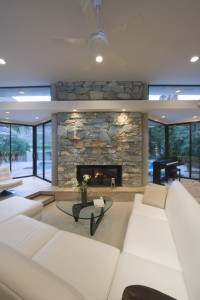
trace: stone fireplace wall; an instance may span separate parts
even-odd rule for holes
[[[57,119],[57,129],[58,161],[58,186],[62,187],[66,186],[66,182],[70,181],[73,177],[76,178],[76,165],[122,165],[122,186],[141,186],[142,174],[142,114],[134,112],[83,112],[81,113],[58,113],[56,117]]]
[[[134,100],[139,100],[143,99],[143,87],[141,81],[84,81],[74,82],[70,81],[66,82],[61,81],[56,84],[56,99],[61,101],[82,100]]]

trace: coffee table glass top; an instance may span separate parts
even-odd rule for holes
[[[81,201],[81,199],[73,199],[61,201],[57,201],[56,206],[61,210],[71,216],[76,217],[80,219],[86,219],[97,218],[101,216],[103,214],[111,207],[113,203],[112,199],[105,196],[103,196],[103,198],[105,205],[102,210],[102,207],[95,207],[93,203],[93,198],[88,197],[87,204],[87,206],[82,206]],[[99,196],[98,196],[94,198],[99,198]]]

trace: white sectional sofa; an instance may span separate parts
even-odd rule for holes
[[[186,190],[179,181],[175,181],[169,188],[166,201],[165,209],[154,207],[143,203],[143,195],[136,194],[131,215],[129,221],[122,252],[113,247],[78,235],[63,231],[22,214],[16,214],[0,223],[0,300],[54,300],[67,300],[95,300],[117,300],[122,299],[123,292],[126,287],[136,285],[147,286],[179,300],[200,300],[200,287],[199,283],[200,273],[200,206],[196,201]],[[125,299],[148,299],[145,297],[133,296]],[[155,296],[155,299],[161,299]]]
[[[16,196],[0,201],[0,224],[17,215],[22,214],[36,219],[40,219],[41,215],[41,210],[42,212],[43,207],[42,203],[39,203],[33,200],[29,200],[25,198]]]
[[[188,299],[195,300],[200,299],[200,287],[199,283],[200,267],[200,207],[196,200],[191,196],[179,182],[174,182],[169,188],[167,196],[165,209],[163,209],[143,204],[143,195],[137,194],[134,200],[133,209],[129,221],[122,253],[119,260],[112,285],[109,300],[121,299],[117,296],[121,294],[126,286],[137,284],[151,287],[177,299],[183,300]]]

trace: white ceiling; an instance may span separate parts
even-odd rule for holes
[[[200,84],[200,62],[192,63],[188,60],[195,55],[200,55],[200,41],[199,36],[200,20],[199,16],[200,6],[200,0],[103,0],[103,5],[101,10],[100,21],[103,30],[109,35],[109,48],[127,61],[126,65],[120,65],[118,61],[106,55],[103,63],[99,65],[92,63],[92,55],[86,44],[80,45],[71,45],[65,42],[55,41],[55,37],[61,37],[86,38],[92,31],[82,10],[79,0],[16,0],[1,1],[0,14],[0,57],[6,60],[6,65],[0,65],[0,87],[52,85],[59,81],[106,80],[137,80],[147,84]],[[150,117],[160,120],[162,115],[166,115],[165,122],[170,123],[185,121],[192,121],[195,114],[200,121],[200,108],[194,103],[183,104],[183,109],[180,103],[173,112],[172,108],[174,104],[170,101],[170,107],[166,107],[166,104],[140,105],[135,102],[134,106],[129,102],[126,107],[136,111],[140,109],[144,111],[147,106]],[[10,120],[18,122],[23,121],[33,124],[50,118],[51,113],[58,111],[55,104],[44,103],[45,109],[41,109],[40,104],[23,104],[17,103],[12,105],[0,103],[0,120],[4,120],[6,111],[9,107],[12,115]],[[80,104],[78,108],[90,110],[93,105],[89,102]],[[73,107],[73,103],[67,106],[63,103],[58,105],[60,110],[66,110]],[[105,110],[116,108],[116,102],[109,105],[105,104]],[[127,27],[121,27],[122,31],[112,31],[123,24]],[[39,115],[39,121],[33,118]],[[82,0],[83,4],[90,0]]]

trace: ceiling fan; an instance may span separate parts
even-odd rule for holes
[[[134,26],[141,21],[141,16],[135,17],[117,28],[115,28],[109,33],[109,37],[101,28],[100,23],[100,10],[102,7],[102,0],[78,0],[80,4],[86,20],[89,26],[93,32],[89,34],[87,38],[82,39],[78,38],[72,38],[58,37],[54,38],[54,42],[61,42],[63,41],[69,43],[67,44],[76,45],[87,44],[90,51],[95,56],[96,62],[102,62],[104,55],[108,56],[115,61],[121,66],[125,66],[127,63],[126,59],[119,54],[112,50],[109,45],[109,39],[116,35],[122,34],[127,30]],[[89,69],[93,61],[90,62],[85,69]]]

